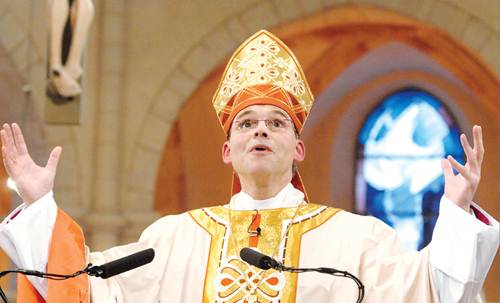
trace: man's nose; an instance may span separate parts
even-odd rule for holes
[[[254,136],[257,137],[261,136],[264,137],[268,137],[268,129],[266,125],[265,121],[259,121],[255,129]]]

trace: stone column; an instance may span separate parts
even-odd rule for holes
[[[96,110],[95,145],[94,149],[95,161],[93,192],[91,208],[85,219],[86,225],[89,229],[89,244],[92,250],[101,250],[119,244],[119,233],[125,222],[120,210],[120,189],[122,132],[123,98],[124,58],[125,46],[124,28],[125,18],[125,0],[95,1],[96,10],[96,21],[99,27],[98,36],[100,57],[98,77]]]

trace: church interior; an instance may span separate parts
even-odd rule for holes
[[[238,45],[260,29],[269,30],[287,44],[300,62],[316,100],[302,134],[307,150],[306,160],[298,165],[310,200],[365,215],[375,215],[396,228],[408,250],[417,250],[429,243],[443,184],[443,177],[437,161],[450,153],[461,159],[458,135],[465,132],[470,138],[472,125],[481,125],[484,135],[485,155],[480,186],[474,200],[487,212],[498,218],[500,210],[500,2],[488,0],[177,0],[66,0],[65,13],[57,17],[55,1],[0,0],[0,123],[19,123],[23,130],[31,155],[42,166],[53,148],[60,145],[63,149],[53,192],[59,205],[82,225],[91,251],[136,241],[143,229],[160,217],[202,207],[227,203],[230,198],[232,169],[221,161],[221,147],[225,140],[211,102],[229,58]],[[500,302],[500,258],[497,254],[481,292],[485,302]],[[2,219],[22,202],[18,195],[7,187],[7,172],[0,165],[0,210]],[[74,69],[68,72],[68,85],[56,82],[61,51],[65,62],[74,61]],[[15,277],[5,278],[0,283],[14,303]],[[0,259],[1,270],[14,266],[3,253]],[[399,199],[409,207],[393,205]]]

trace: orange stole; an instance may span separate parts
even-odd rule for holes
[[[69,217],[66,213],[59,209],[58,212],[52,236],[49,252],[47,271],[51,273],[70,274],[82,269],[86,266],[86,261],[84,241],[84,236],[80,226]],[[90,302],[89,287],[88,277],[85,274],[80,276],[66,280],[48,280],[48,291],[47,302],[54,303],[81,302],[86,303]],[[18,274],[17,281],[17,301],[25,303],[40,302],[45,302],[26,277]]]

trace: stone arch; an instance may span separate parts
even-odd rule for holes
[[[493,87],[497,81],[489,76],[488,69],[471,59],[466,59],[471,54],[464,54],[459,51],[458,58],[468,63],[464,70],[457,70],[451,62],[445,62],[445,58],[454,57],[449,54],[447,48],[454,49],[460,47],[448,37],[444,37],[433,29],[410,20],[402,21],[397,15],[395,20],[393,15],[393,22],[390,27],[400,26],[399,30],[391,31],[391,35],[384,38],[378,38],[381,27],[377,27],[380,20],[376,20],[367,27],[357,23],[349,25],[343,24],[333,24],[337,29],[336,33],[320,31],[321,25],[316,28],[309,28],[310,32],[305,33],[299,30],[294,32],[293,29],[303,29],[302,25],[298,23],[291,25],[288,29],[292,28],[284,36],[290,38],[291,45],[295,45],[294,51],[302,62],[314,91],[320,92],[324,90],[331,80],[341,73],[347,65],[369,51],[377,48],[394,39],[393,33],[399,35],[395,39],[414,47],[424,49],[435,49],[428,55],[448,68],[471,87],[484,107],[490,109],[492,113],[498,110],[495,103],[497,99],[496,90],[483,91],[481,87],[486,83]],[[337,51],[331,47],[333,39],[340,38],[344,35],[365,32],[369,36],[358,41],[371,41],[344,47],[344,51]],[[217,70],[203,81],[202,88],[210,84],[213,89],[217,83]],[[312,43],[323,44],[323,48],[315,48],[326,53],[325,55],[312,54],[313,50],[309,47]],[[320,73],[306,70],[313,65],[315,70],[319,66],[330,66],[331,68]],[[472,75],[477,76],[482,75],[487,78],[476,81],[468,81]],[[337,57],[342,57],[347,63],[332,65]],[[437,41],[428,45],[419,45],[432,38],[440,37]],[[198,105],[210,112],[210,104]],[[300,39],[309,39],[310,43],[300,43]],[[437,45],[449,45],[440,51]],[[329,196],[320,196],[321,199],[329,200]],[[196,98],[207,96],[205,95],[197,96],[195,91]],[[211,119],[212,115],[204,118]],[[447,55],[438,55],[442,52]],[[333,20],[339,19],[332,16]],[[213,125],[218,125],[214,120]],[[211,160],[217,160],[214,156]],[[385,20],[387,15],[382,16]],[[200,197],[195,197],[195,201]],[[328,112],[323,110],[319,112]]]
[[[313,17],[317,20],[309,23],[308,27],[316,27],[325,23],[333,23],[337,22],[327,14],[334,10],[344,10],[349,11],[347,15],[352,19],[366,17],[371,10],[376,10],[380,14],[386,14],[392,16],[399,15],[390,12],[395,11],[413,18],[431,23],[453,36],[460,35],[451,28],[443,28],[433,16],[440,14],[458,16],[465,20],[474,19],[473,27],[477,32],[481,39],[470,40],[467,29],[462,32],[464,43],[471,49],[481,54],[485,42],[493,39],[498,40],[491,25],[475,16],[464,9],[455,5],[451,5],[446,1],[436,1],[431,5],[427,4],[420,10],[416,9],[417,3],[410,5],[395,4],[390,1],[374,1],[376,6],[384,9],[363,5],[367,1],[353,1],[362,5],[354,4],[344,5],[342,1],[326,1],[322,3],[303,2],[289,1],[286,7],[261,2],[242,13],[231,18],[220,24],[193,47],[167,77],[152,101],[145,118],[140,127],[137,147],[132,152],[132,163],[138,163],[132,166],[131,176],[127,182],[127,187],[131,190],[128,199],[133,200],[138,196],[147,197],[148,205],[152,206],[156,176],[161,156],[166,139],[179,110],[201,82],[221,61],[225,56],[229,55],[236,45],[242,41],[251,33],[261,27],[269,27],[292,20],[297,19],[316,13]],[[277,30],[281,30],[279,24]]]
[[[425,53],[427,57],[441,65],[452,75],[455,80],[447,80],[443,83],[432,74],[421,75],[417,73],[397,76],[390,84],[395,85],[408,80],[419,81],[424,85],[441,85],[445,87],[460,87],[463,82],[467,88],[462,88],[458,94],[455,89],[441,89],[446,93],[455,95],[455,99],[460,100],[460,105],[466,108],[462,114],[463,125],[467,126],[469,121],[475,120],[499,123],[495,119],[498,108],[498,79],[492,70],[478,56],[443,32],[425,24],[389,11],[370,7],[340,6],[328,11],[319,13],[309,18],[292,22],[275,28],[274,32],[290,46],[302,64],[314,92],[323,92],[331,82],[342,74],[348,66],[363,56],[395,40],[411,49],[416,49]],[[205,99],[203,105],[195,100],[202,97],[206,99],[216,86],[224,65],[224,63],[213,70],[188,97],[179,112],[180,116],[189,107],[195,103],[209,111],[210,104]],[[351,104],[348,100],[353,94],[347,93],[340,106],[340,111],[336,117],[346,119]],[[303,175],[307,186],[317,183],[317,188],[326,185],[316,180],[310,181],[309,177],[319,172],[305,169]],[[478,114],[478,109],[471,109],[473,103],[485,113],[491,113],[481,120]],[[324,196],[312,196],[314,201],[330,200],[331,196],[326,192]],[[345,42],[341,35],[356,35],[360,38]],[[157,193],[161,190],[162,170],[157,181]],[[177,205],[175,210],[196,207],[195,205]],[[482,196],[489,200],[496,197],[483,191]],[[339,201],[341,206],[347,205],[348,197]],[[491,180],[498,180],[497,172],[492,172]],[[177,124],[169,122],[168,126],[176,130]],[[494,155],[496,150],[493,146],[490,152]],[[496,160],[489,158],[490,164],[494,164]],[[333,40],[348,44],[332,43]],[[194,203],[201,202],[195,196]],[[212,156],[207,156],[208,161],[212,161]],[[493,137],[499,132],[493,130]],[[431,79],[424,82],[423,78]],[[170,117],[176,115],[170,112]],[[341,58],[340,62],[334,61]],[[497,139],[492,139],[492,144]]]
[[[140,163],[140,165],[131,165],[131,176],[127,182],[127,186],[130,190],[127,200],[134,200],[138,196],[146,197],[147,205],[153,204],[155,182],[162,152],[169,132],[180,109],[196,88],[209,74],[236,46],[255,30],[277,26],[278,32],[281,24],[315,14],[316,23],[335,22],[329,18],[327,12],[340,9],[349,10],[350,18],[364,18],[369,10],[373,9],[394,15],[389,11],[395,11],[406,16],[429,23],[463,42],[468,48],[483,56],[488,63],[495,66],[495,53],[484,47],[486,43],[498,44],[497,29],[491,24],[495,21],[489,23],[461,7],[442,0],[427,3],[419,9],[419,1],[396,3],[392,1],[365,1],[359,0],[346,4],[342,1],[307,2],[289,1],[284,5],[274,5],[267,2],[261,2],[220,24],[201,40],[197,42],[174,69],[166,76],[162,86],[156,94],[140,127],[136,147],[132,152],[132,163]],[[470,25],[460,30],[441,22],[436,16],[455,16],[455,20],[471,21]]]

